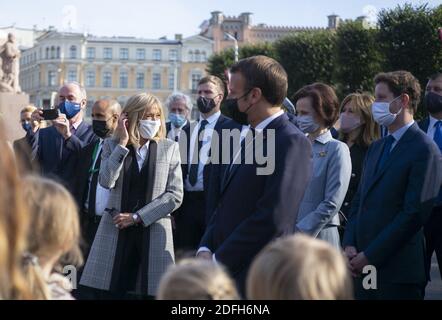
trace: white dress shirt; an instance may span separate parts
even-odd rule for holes
[[[135,152],[138,165],[139,169],[140,172],[142,168],[147,156],[149,144],[150,141],[148,141],[141,147],[136,149],[136,152]]]
[[[175,141],[175,137],[179,137],[183,128],[183,127],[187,125],[188,121],[186,119],[186,122],[180,127],[175,127],[171,122],[171,128],[167,136],[168,139]]]
[[[216,124],[222,112],[219,111],[204,120],[208,121],[203,132],[203,136],[202,147],[201,147],[198,165],[198,172],[196,185],[192,186],[189,181],[189,176],[188,174],[185,180],[184,187],[186,191],[204,191],[203,180],[203,173],[204,167],[207,162],[210,149],[211,140],[214,130]],[[204,118],[200,114],[200,118],[198,123],[193,129],[191,135],[188,158],[188,173],[190,173],[190,170],[199,129]]]
[[[106,209],[110,193],[110,190],[104,188],[97,182],[96,190],[95,209],[95,214],[101,217],[104,213],[105,208]],[[92,164],[91,169],[95,168],[98,157],[100,155],[102,148],[103,143],[103,139],[99,138],[99,144],[96,152],[95,159],[93,159],[93,163]],[[86,209],[88,209],[89,201],[89,197],[90,191],[89,191],[84,205]],[[93,174],[90,174],[88,180],[89,190],[92,179]]]
[[[411,122],[405,125],[391,134],[394,138],[395,140],[393,143],[390,152],[394,148],[405,133],[415,122],[413,119]]]
[[[436,122],[441,121],[435,118],[430,115],[429,118],[429,124],[427,132],[427,136],[434,140],[434,135],[436,130],[435,126]]]

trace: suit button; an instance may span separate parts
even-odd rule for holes
[[[351,175],[352,178],[356,177],[356,175],[357,174],[353,173]]]
[[[344,206],[348,206],[349,204],[350,203],[346,202],[345,201]]]

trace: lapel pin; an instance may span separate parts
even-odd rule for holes
[[[319,154],[320,157],[325,157],[327,154],[327,152],[325,151],[321,151]]]

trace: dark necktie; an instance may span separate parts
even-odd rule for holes
[[[89,189],[89,198],[88,209],[89,215],[93,217],[94,216],[96,215],[95,209],[96,199],[96,192],[98,181],[99,171],[101,163],[101,149],[97,156],[96,154],[96,160],[95,165],[92,169],[91,167],[90,173],[92,174],[92,177]]]
[[[198,135],[196,139],[195,147],[191,164],[189,174],[189,183],[193,186],[196,184],[198,175],[199,156],[203,141],[201,139],[200,141],[200,136],[201,132],[203,132],[208,122],[207,120],[202,120],[200,124],[200,127],[198,131]]]
[[[174,142],[178,142],[179,141],[179,137],[180,136],[176,135],[174,140],[176,141]]]
[[[438,146],[441,151],[442,151],[442,121],[437,121],[434,126],[435,130],[434,134],[434,138],[433,138],[435,142]]]
[[[377,168],[377,172],[379,172],[384,166],[386,162],[387,161],[391,151],[391,148],[395,140],[395,139],[392,135],[388,135],[385,139],[383,150],[382,154],[379,160]]]

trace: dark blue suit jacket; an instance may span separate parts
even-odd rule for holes
[[[292,233],[299,207],[310,178],[312,169],[312,150],[310,142],[289,120],[288,116],[284,114],[271,122],[263,132],[264,137],[269,136],[268,129],[273,129],[275,133],[275,167],[272,175],[257,175],[257,168],[266,165],[250,164],[242,164],[233,169],[227,182],[223,184],[220,194],[219,202],[213,214],[200,246],[208,247],[215,255],[216,259],[227,267],[238,283],[240,288],[244,289],[245,280],[248,269],[253,259],[263,247],[276,237]],[[267,144],[264,138],[263,148],[265,153]]]
[[[80,149],[92,142],[98,140],[97,136],[93,133],[92,126],[82,121],[75,134],[65,141],[61,134],[53,126],[39,130],[33,135],[27,136],[31,146],[33,158],[37,160],[40,166],[43,175],[56,177],[65,183],[70,184],[73,174],[74,169]]]
[[[393,283],[424,284],[426,280],[423,226],[429,217],[441,183],[441,154],[434,142],[425,135],[415,122],[405,133],[394,148],[383,168],[375,172],[377,164],[381,156],[386,139],[384,138],[373,143],[367,152],[360,184],[353,201],[349,219],[344,236],[343,246],[355,246],[359,252],[363,251],[370,263],[377,268],[378,282]]]

